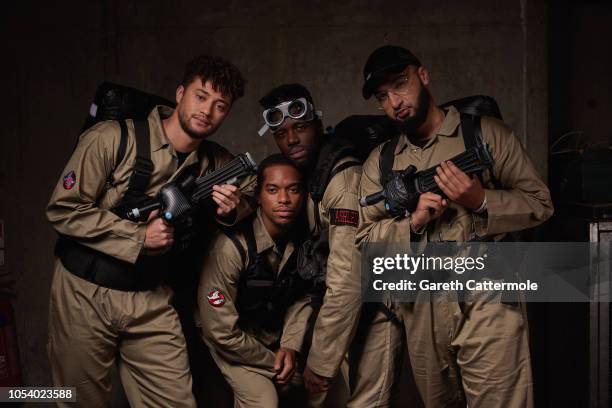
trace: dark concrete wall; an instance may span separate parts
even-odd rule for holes
[[[553,143],[568,132],[580,132],[568,137],[558,144],[559,148],[586,147],[612,147],[612,131],[606,122],[612,110],[612,53],[608,51],[610,36],[610,22],[612,22],[612,6],[610,2],[593,0],[578,2],[564,0],[551,4],[550,10],[550,110],[550,136]]]
[[[546,7],[542,1],[509,0],[431,1],[269,1],[153,1],[143,2],[129,0],[92,2],[74,1],[7,4],[2,19],[5,42],[2,82],[4,130],[0,140],[0,218],[7,220],[6,265],[1,267],[15,277],[17,327],[25,384],[49,384],[49,377],[45,353],[47,314],[54,235],[42,212],[85,117],[97,83],[107,79],[172,98],[185,62],[198,53],[222,54],[238,65],[249,80],[246,97],[238,102],[215,139],[234,152],[249,150],[259,159],[276,150],[269,139],[256,136],[261,119],[256,100],[270,88],[284,81],[300,81],[310,88],[329,125],[352,113],[376,113],[374,105],[361,99],[362,66],[369,52],[382,44],[395,43],[410,47],[431,70],[434,96],[440,102],[476,93],[495,95],[507,120],[522,136],[540,172],[546,173],[547,142],[546,69]]]

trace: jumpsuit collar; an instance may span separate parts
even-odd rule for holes
[[[460,123],[460,115],[456,108],[451,105],[446,112],[445,117],[436,135],[429,140],[422,149],[425,149],[437,141],[437,136],[452,137],[458,136],[456,130]],[[399,140],[393,155],[399,155],[403,150],[412,145],[405,134],[401,134]]]

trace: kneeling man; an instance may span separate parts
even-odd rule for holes
[[[296,274],[297,251],[302,223],[297,221],[303,207],[304,193],[301,176],[293,162],[280,155],[273,155],[262,161],[258,171],[256,192],[259,205],[257,213],[234,228],[218,233],[203,265],[198,291],[198,301],[203,337],[216,363],[234,391],[234,407],[278,407],[279,399],[295,395],[297,388],[290,386],[301,381],[295,374],[297,356],[302,350],[303,342],[312,311],[305,282]]]

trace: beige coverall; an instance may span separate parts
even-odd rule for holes
[[[130,405],[136,407],[195,407],[185,341],[178,317],[171,305],[172,290],[163,284],[150,291],[123,291],[106,288],[86,281],[66,270],[56,257],[50,298],[48,352],[54,386],[76,386],[77,403],[64,406],[104,407],[109,405],[111,382],[110,375],[111,367],[117,356]],[[146,224],[122,219],[110,211],[118,202],[127,188],[134,164],[136,149],[133,123],[129,121],[126,153],[121,163],[115,163],[120,139],[120,131],[118,122],[107,121],[97,124],[80,136],[78,145],[69,160],[48,204],[46,214],[56,231],[94,249],[124,261],[134,263],[143,250]],[[160,187],[174,178],[186,167],[198,161],[197,152],[192,152],[179,169],[177,155],[167,139],[162,124],[162,119],[171,115],[172,109],[159,105],[149,115],[151,158],[154,168],[147,191],[147,195],[154,195]],[[206,142],[213,151],[216,168],[230,161],[233,157],[216,143]],[[244,200],[239,204],[237,220],[252,210]],[[210,165],[205,157],[199,166],[201,175],[206,173]],[[107,184],[107,178],[114,168],[113,183]]]
[[[316,322],[307,363],[313,372],[325,377],[332,378],[336,376],[348,351],[348,367],[343,364],[343,375],[350,387],[349,408],[376,407],[388,407],[393,399],[394,385],[401,369],[402,341],[402,330],[399,325],[390,321],[376,304],[366,305],[362,314],[360,262],[354,243],[359,218],[358,189],[362,171],[361,166],[352,166],[341,171],[331,179],[318,206],[322,229],[329,228],[329,244],[330,252],[327,265],[326,283],[327,289]],[[307,211],[310,231],[317,232],[314,203],[309,196]],[[339,161],[336,166],[348,161],[356,161],[355,157],[348,157]]]
[[[287,309],[284,319],[278,330],[262,329],[243,329],[238,325],[239,313],[236,307],[240,274],[246,270],[250,261],[244,231],[238,230],[236,236],[245,252],[244,261],[234,242],[223,233],[218,233],[214,238],[211,249],[202,266],[198,291],[198,307],[203,339],[210,351],[213,358],[234,392],[234,407],[271,408],[279,406],[279,398],[289,397],[292,407],[307,398],[300,375],[296,373],[291,384],[302,387],[279,387],[279,393],[273,379],[276,374],[274,368],[276,350],[271,348],[273,344],[301,353],[305,335],[307,331],[312,310],[309,297],[305,296],[299,299]],[[277,274],[281,271],[295,249],[294,243],[289,240],[282,253],[267,231],[258,212],[252,223],[254,235],[256,241],[257,253],[265,257],[273,271]],[[299,399],[291,399],[297,392]]]
[[[463,311],[458,305],[456,292],[446,291],[427,293],[421,291],[419,302],[402,304],[401,309],[405,326],[409,353],[416,383],[427,407],[465,406],[466,402],[461,400],[462,388],[469,408],[533,407],[532,382],[526,315],[521,305],[510,305],[499,302],[473,301],[474,293],[466,292],[466,301]],[[512,130],[502,122],[493,118],[483,117],[481,122],[483,139],[489,146],[494,159],[493,174],[504,186],[503,190],[492,189],[490,173],[485,174],[487,212],[480,215],[452,202],[439,219],[429,224],[422,235],[412,239],[424,242],[445,241],[465,241],[488,235],[492,236],[535,226],[549,218],[553,212],[549,191],[538,175],[522,146]],[[395,151],[393,170],[399,170],[413,164],[419,170],[433,166],[465,151],[459,113],[451,106],[436,135],[422,148],[411,144],[405,136],[401,137]],[[410,242],[411,234],[408,217],[389,218],[382,203],[361,209],[362,224],[357,235],[357,243],[361,245],[367,242]],[[364,165],[360,191],[362,197],[381,190],[379,162],[382,145],[372,152]]]

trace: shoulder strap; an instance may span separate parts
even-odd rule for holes
[[[108,175],[107,180],[108,186],[113,184],[113,178],[114,173],[121,162],[124,159],[126,151],[128,134],[127,125],[125,120],[117,120],[120,127],[120,140],[118,149],[116,155],[115,163],[113,168]]]
[[[130,201],[132,200],[137,201],[146,195],[146,189],[149,185],[150,177],[154,168],[152,161],[150,159],[150,135],[148,123],[141,120],[135,120],[134,122],[136,141],[136,158],[134,168],[130,178],[128,187],[124,195],[124,200]]]
[[[243,265],[246,261],[246,254],[245,250],[236,236],[236,234],[232,231],[227,231],[223,230],[224,234],[230,239],[238,251],[240,255]]]
[[[379,161],[380,178],[380,182],[383,187],[385,186],[391,174],[393,168],[394,160],[394,153],[396,148],[399,141],[399,135],[396,135],[383,145],[380,156]]]
[[[344,170],[356,166],[361,166],[362,164],[360,161],[350,160],[342,163],[335,167],[330,171],[325,184],[322,186],[321,191],[317,194],[311,190],[311,197],[316,204],[321,201],[323,197],[325,191],[331,180],[338,174]]]
[[[255,239],[254,232],[252,224],[252,218],[248,217],[245,221],[243,231],[247,245],[247,249],[245,249],[237,237],[235,228],[230,229],[226,228],[222,230],[222,231],[232,242],[237,249],[240,255],[243,265],[246,261],[248,252],[249,265],[247,267],[251,265],[256,262],[257,256],[256,240]]]
[[[125,120],[119,120],[118,122],[120,126],[120,141],[115,163],[115,170],[124,158],[126,153],[128,133],[127,124]]]
[[[245,237],[247,245],[248,252],[251,264],[256,263],[258,255],[257,250],[256,241],[253,228],[253,224],[249,221],[246,225],[245,232]]]
[[[477,146],[482,145],[481,124],[480,126],[481,117],[464,113],[460,113],[460,118],[465,148],[467,150],[473,147]]]
[[[335,175],[348,168],[356,166],[360,166],[362,163],[358,161],[347,161],[343,163],[342,163],[334,168],[331,172],[329,178],[329,180],[333,179]]]
[[[324,143],[320,150],[315,168],[310,177],[308,184],[308,189],[314,202],[316,203],[321,201],[326,188],[333,175],[337,174],[341,169],[333,173],[334,166],[341,159],[348,156],[355,156],[355,149],[349,142],[339,138],[333,138]]]
[[[485,143],[482,138],[481,121],[481,116],[462,113],[460,114],[461,124],[465,148],[467,150],[476,146],[481,146]],[[490,170],[490,177],[495,189],[503,189],[503,185],[495,176],[492,170]],[[481,172],[477,174],[482,184],[483,182],[483,177]]]

